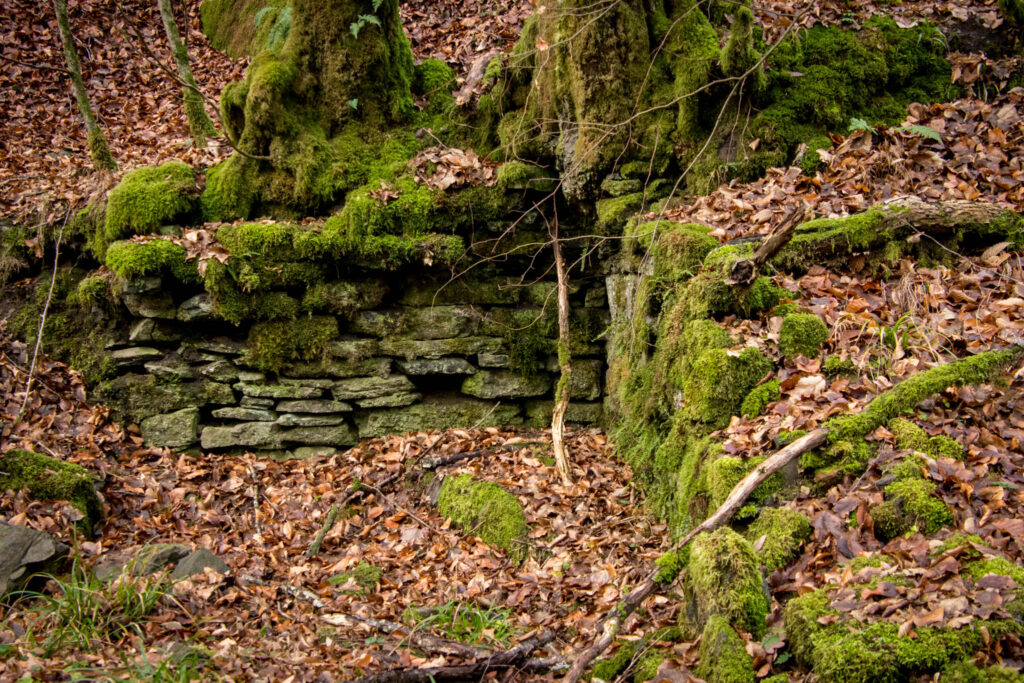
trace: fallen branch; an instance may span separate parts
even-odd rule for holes
[[[678,552],[701,533],[714,530],[729,520],[757,487],[769,477],[803,454],[823,444],[834,433],[844,438],[862,438],[901,413],[951,386],[977,384],[994,379],[1007,367],[1019,361],[1024,354],[1024,345],[1005,349],[990,351],[922,371],[876,397],[860,413],[834,418],[773,454],[744,477],[732,490],[724,502],[703,522],[689,533],[668,552]],[[588,648],[578,655],[564,679],[568,683],[576,683],[594,660],[611,645],[625,620],[656,588],[660,568],[656,568],[643,581],[606,613],[598,627],[600,634]]]
[[[713,530],[730,519],[752,492],[770,476],[804,453],[814,449],[824,443],[829,433],[826,428],[818,428],[798,439],[768,458],[742,479],[714,513],[677,543],[669,552],[678,552],[700,533]],[[593,643],[576,658],[563,680],[572,683],[578,681],[591,662],[609,647],[617,635],[626,617],[638,608],[643,601],[653,593],[658,584],[657,578],[661,570],[656,568],[637,586],[611,610],[605,615],[600,626],[601,634]]]
[[[484,659],[492,657],[496,652],[487,648],[477,647],[449,640],[415,629],[403,624],[386,620],[359,617],[353,615],[337,613],[321,614],[321,620],[333,626],[350,627],[359,624],[364,624],[384,633],[404,639],[417,648],[424,651],[450,656],[477,659]]]
[[[496,653],[485,659],[470,664],[393,670],[356,679],[354,683],[432,683],[442,681],[478,680],[489,672],[517,668],[526,668],[530,663],[557,666],[561,661],[554,658],[530,659],[531,652],[554,640],[554,634],[550,631],[545,631],[506,651]]]
[[[318,554],[326,535],[335,525],[341,509],[336,503],[330,509],[325,518],[324,523],[314,540],[305,553],[306,558],[311,558]]]

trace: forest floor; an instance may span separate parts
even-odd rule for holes
[[[650,518],[639,492],[602,432],[578,430],[569,438],[577,484],[564,487],[550,463],[550,433],[519,430],[450,430],[372,440],[334,458],[284,463],[247,456],[189,455],[144,447],[136,427],[116,424],[105,407],[88,402],[78,373],[43,358],[25,413],[21,412],[31,350],[4,335],[0,326],[0,439],[4,449],[25,447],[75,462],[102,477],[107,516],[96,541],[76,541],[83,563],[93,566],[161,541],[206,547],[224,559],[231,570],[176,583],[149,613],[127,622],[111,595],[96,608],[106,629],[80,636],[59,631],[53,603],[26,600],[7,612],[0,634],[0,681],[34,672],[38,680],[110,676],[156,677],[168,667],[231,680],[346,680],[359,672],[460,661],[456,655],[424,654],[364,620],[386,620],[498,650],[547,628],[557,635],[544,654],[570,656],[591,641],[597,618],[648,573],[650,562],[668,547],[667,529]],[[992,619],[1006,595],[943,579],[959,573],[959,554],[928,552],[956,531],[972,533],[1019,564],[1024,562],[1024,371],[1018,369],[1005,385],[952,389],[927,404],[926,430],[955,438],[967,451],[965,460],[933,459],[926,471],[957,520],[932,539],[917,533],[882,544],[869,525],[850,524],[883,498],[878,484],[884,464],[904,454],[886,428],[873,434],[879,453],[866,475],[807,487],[790,506],[808,515],[815,529],[800,558],[767,579],[774,597],[768,638],[747,641],[762,677],[782,672],[802,681],[779,634],[781,597],[851,580],[846,562],[868,552],[890,558],[873,572],[917,577],[894,595],[834,595],[834,605],[862,620],[883,618],[912,627]],[[817,360],[778,361],[782,397],[757,418],[736,418],[719,434],[729,455],[750,456],[772,452],[779,432],[812,428],[831,415],[852,412],[908,375],[959,355],[1024,342],[1024,261],[1003,243],[972,259],[956,256],[956,267],[924,268],[907,259],[888,281],[875,279],[856,261],[843,274],[816,267],[798,280],[775,279],[831,326],[826,352],[851,359],[859,372],[852,378],[826,378]],[[839,137],[814,178],[796,168],[774,169],[761,181],[721,187],[705,198],[681,198],[667,218],[709,224],[721,240],[768,232],[798,203],[825,217],[857,211],[891,197],[913,193],[925,199],[975,198],[1024,212],[1024,91],[1004,92],[999,83],[1015,64],[966,53],[954,56],[955,77],[970,93],[956,102],[910,108],[908,122],[934,131],[880,127]],[[92,0],[70,4],[95,105],[122,170],[177,158],[201,167],[215,163],[229,148],[192,149],[174,83],[148,62],[123,22],[134,22],[157,55],[166,56],[150,2],[107,3]],[[116,177],[88,173],[84,141],[66,86],[58,72],[4,63],[0,78],[2,212],[15,219],[51,216],[109,187]],[[422,481],[422,457],[484,451],[443,470],[445,474],[480,471],[518,495],[531,529],[531,556],[520,566],[439,516]],[[531,4],[418,0],[402,6],[418,56],[445,56],[467,73],[482,53],[510,47]],[[29,63],[61,64],[46,3],[11,0],[20,21],[0,34],[3,57]],[[72,508],[0,491],[0,521],[28,525],[74,543]],[[886,6],[903,21],[998,23],[994,2],[959,0]],[[190,41],[198,82],[212,98],[246,66],[209,48],[199,30],[196,3],[188,3]],[[674,622],[679,599],[670,587],[627,621],[623,634],[633,640]],[[767,340],[764,352],[774,358],[781,317],[725,322],[731,332]],[[808,21],[856,22],[879,8],[869,3],[820,3]],[[382,571],[379,585],[368,590],[334,577],[368,561]],[[756,2],[754,11],[769,32],[793,13],[789,2]],[[314,558],[304,555],[336,502],[345,512]],[[1024,653],[993,644],[981,656],[1021,667]],[[664,644],[681,666],[692,666],[698,650],[693,643]],[[190,644],[192,656],[178,660],[181,642]],[[398,472],[403,486],[381,485]]]

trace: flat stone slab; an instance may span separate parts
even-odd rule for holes
[[[182,381],[192,380],[194,376],[191,366],[187,363],[176,357],[171,357],[149,361],[144,364],[146,371],[163,380]]]
[[[333,387],[332,392],[335,399],[340,401],[351,400],[363,400],[383,397],[384,396],[412,391],[415,387],[409,379],[403,375],[393,375],[384,378],[378,377],[363,377],[339,380]]]
[[[305,415],[288,413],[277,418],[276,423],[283,427],[314,427],[333,426],[341,424],[345,422],[345,417],[342,415]]]
[[[295,413],[303,413],[320,414],[350,412],[353,407],[349,404],[344,402],[331,400],[298,400],[296,401],[282,401],[277,405],[277,409],[282,412]]]
[[[234,389],[239,391],[245,396],[261,398],[292,399],[298,399],[319,398],[322,394],[322,390],[314,387],[308,387],[296,385],[270,384],[259,384],[240,382],[233,385]]]
[[[135,344],[140,344],[156,342],[175,342],[180,340],[181,336],[172,323],[168,323],[148,318],[144,318],[134,323],[130,330],[129,341]]]
[[[243,396],[239,402],[240,407],[255,408],[273,408],[275,404],[275,400],[270,398],[259,398],[247,396]]]
[[[176,312],[176,316],[178,320],[185,322],[207,321],[215,318],[213,298],[207,293],[202,293],[194,296],[183,302],[178,308]]]
[[[551,381],[548,375],[525,376],[506,370],[481,370],[476,374],[469,377],[463,382],[461,391],[466,394],[485,399],[508,398],[523,398],[541,396],[551,391]]]
[[[216,360],[200,367],[197,370],[198,374],[203,377],[214,381],[232,383],[239,379],[239,373],[237,369],[233,364],[226,360]]]
[[[143,365],[145,362],[155,360],[163,357],[164,352],[152,347],[131,347],[112,351],[110,354],[111,359],[119,366]]]
[[[359,360],[348,360],[340,358],[332,358],[317,362],[300,362],[287,364],[281,371],[282,375],[292,378],[321,378],[325,377],[346,378],[369,376],[386,377],[390,375],[392,360],[388,358],[370,358]]]
[[[508,354],[502,353],[480,353],[477,357],[477,362],[480,367],[491,368],[507,368],[510,364],[510,358]]]
[[[298,378],[280,377],[278,381],[282,384],[313,387],[321,389],[328,389],[334,386],[335,380],[323,378]]]
[[[282,442],[314,446],[353,446],[359,441],[356,431],[347,424],[340,424],[335,426],[323,427],[297,427],[280,431]]]
[[[429,340],[395,339],[385,339],[380,341],[380,352],[385,355],[403,357],[409,360],[425,358],[430,359],[437,359],[447,356],[469,356],[481,353],[500,353],[504,351],[504,340],[499,337],[489,337],[472,336],[456,338]]]
[[[208,426],[203,429],[201,435],[201,444],[204,449],[217,449],[237,447],[279,449],[282,443],[282,433],[280,428],[272,422],[246,422],[230,426],[220,427]]]
[[[190,407],[174,412],[152,416],[141,421],[140,426],[141,434],[146,443],[152,446],[175,448],[186,448],[196,443],[199,439],[199,409],[195,407]]]
[[[212,411],[212,417],[219,419],[246,421],[273,422],[277,420],[278,416],[276,412],[260,408],[237,406],[228,406],[230,407],[219,408]]]
[[[376,408],[397,407],[409,405],[416,402],[421,398],[421,394],[413,392],[399,392],[399,393],[368,399],[363,399],[355,401],[356,405],[361,408]]]
[[[125,293],[122,297],[123,302],[133,316],[140,318],[155,318],[172,320],[176,317],[177,309],[170,294],[139,294]]]
[[[420,340],[444,339],[474,335],[479,326],[480,314],[470,307],[452,306],[429,306],[425,307],[406,308],[390,311],[362,311],[355,315],[350,322],[350,329],[354,332],[383,338],[397,336]]]
[[[482,421],[482,426],[509,425],[522,424],[518,405],[501,404],[495,408],[494,403],[466,398],[451,398],[443,400],[417,404],[402,408],[369,411],[356,415],[360,439],[392,435],[398,435],[430,429],[444,429],[474,425]]]
[[[441,358],[439,359],[425,359],[403,360],[397,361],[397,365],[405,374],[418,376],[442,374],[447,375],[473,374],[478,370],[470,362],[463,358]]]

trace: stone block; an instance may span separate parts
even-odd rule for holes
[[[150,318],[145,318],[135,322],[132,326],[129,333],[129,341],[135,344],[141,344],[179,341],[181,336],[172,324]]]
[[[602,380],[604,368],[603,362],[599,360],[575,359],[572,362],[572,370],[569,383],[571,399],[587,401],[594,401],[602,397]]]
[[[143,365],[145,362],[164,357],[164,352],[152,347],[129,347],[115,350],[110,353],[111,358],[118,367],[127,367],[135,365]]]
[[[208,381],[173,383],[166,384],[158,382],[154,375],[127,374],[116,378],[99,386],[96,391],[97,398],[119,410],[122,414],[122,419],[138,422],[148,417],[189,407],[201,407],[207,405],[225,405],[236,404],[235,396],[230,386],[226,384]]]
[[[569,424],[592,425],[601,423],[603,415],[603,403],[599,402],[593,403],[583,403],[570,401],[564,420]],[[524,423],[528,426],[538,428],[550,428],[555,401],[549,400],[533,400],[526,402],[525,407],[526,419]]]
[[[189,447],[197,442],[199,438],[199,410],[195,407],[189,407],[175,412],[156,415],[142,420],[140,427],[142,437],[148,445],[160,447],[167,447],[180,449]]]
[[[551,381],[549,376],[545,375],[525,376],[506,370],[481,370],[476,374],[471,376],[463,382],[461,390],[465,394],[485,399],[510,398],[524,398],[544,395],[551,390]]]
[[[227,564],[220,558],[204,548],[199,548],[179,561],[172,574],[173,579],[183,579],[198,574],[203,574],[205,569],[208,568],[219,574],[225,574],[230,570]]]
[[[322,361],[306,362],[299,362],[287,364],[280,370],[283,376],[297,379],[306,378],[321,378],[325,377],[344,378],[368,376],[387,377],[391,372],[392,359],[388,358],[370,358],[359,360],[348,360],[340,358],[331,358]]]
[[[186,363],[176,356],[163,358],[147,362],[144,365],[145,370],[159,379],[166,381],[187,381],[194,378],[192,368]]]
[[[296,401],[283,401],[277,404],[278,410],[282,412],[295,413],[324,414],[345,412],[349,412],[353,409],[350,404],[343,402],[331,400],[298,400]]]
[[[237,369],[233,364],[226,360],[218,360],[205,364],[197,369],[198,374],[207,379],[219,382],[231,383],[239,380],[239,373]]]
[[[250,408],[273,408],[276,400],[268,398],[262,398],[243,396],[239,402],[239,406]]]
[[[234,389],[239,391],[245,396],[261,398],[288,399],[301,399],[318,398],[324,393],[321,389],[296,385],[274,384],[263,384],[240,382],[233,385]]]
[[[375,339],[344,339],[335,341],[330,344],[330,351],[333,356],[349,360],[361,360],[369,358],[378,354],[379,350],[379,341]]]
[[[357,416],[360,438],[365,439],[393,434],[397,435],[429,429],[446,429],[456,427],[469,427],[479,423],[483,426],[508,425],[520,424],[522,420],[517,405],[500,405],[495,407],[493,403],[466,398],[449,398],[395,409],[367,411]]]
[[[334,398],[341,401],[350,400],[361,400],[377,398],[390,395],[410,392],[415,388],[411,381],[403,375],[392,375],[386,378],[376,377],[360,377],[340,380],[336,382],[332,390]]]
[[[320,427],[335,426],[344,423],[345,419],[343,415],[320,415],[298,414],[289,413],[280,416],[276,420],[276,424],[283,427]]]
[[[356,431],[346,423],[333,426],[317,427],[297,427],[281,431],[282,442],[314,446],[352,446],[359,442]]]
[[[207,426],[203,429],[201,435],[201,444],[204,449],[218,449],[238,447],[272,449],[281,447],[283,432],[278,426],[270,422],[246,422],[230,426],[222,427]]]
[[[500,353],[504,351],[503,339],[496,337],[469,336],[456,338],[431,340],[387,339],[381,340],[379,347],[382,354],[392,356],[403,357],[408,360],[419,359],[438,359],[447,356],[468,356],[483,353]]]
[[[335,383],[333,379],[319,378],[299,378],[279,377],[280,384],[314,387],[320,389],[328,389],[333,387]]]
[[[361,408],[378,408],[397,407],[409,405],[418,401],[421,397],[420,393],[410,392],[401,392],[393,394],[371,398],[356,400],[356,405]]]
[[[474,335],[479,325],[479,314],[471,308],[454,306],[427,306],[429,307],[399,309],[391,311],[364,311],[355,315],[349,323],[349,328],[352,332],[383,338],[398,336],[411,339],[422,340],[444,339]]]
[[[400,360],[396,363],[400,370],[409,375],[446,375],[475,374],[476,368],[464,358],[441,358],[439,359],[424,359]]]
[[[212,416],[217,419],[259,422],[273,422],[277,420],[278,416],[276,412],[269,410],[259,408],[238,406],[227,406],[229,407],[219,408],[212,411]]]
[[[145,318],[174,319],[178,310],[169,294],[132,294],[126,293],[121,297],[126,307],[133,316]]]
[[[212,320],[216,317],[214,311],[214,304],[211,296],[207,293],[200,293],[186,300],[177,308],[176,315],[177,319],[184,322],[190,322],[207,321]]]
[[[510,358],[508,354],[504,353],[480,353],[477,357],[477,362],[480,367],[491,368],[507,368],[510,364]]]

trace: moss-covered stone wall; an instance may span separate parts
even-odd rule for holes
[[[269,456],[310,455],[352,445],[365,438],[437,428],[500,425],[549,426],[558,369],[555,353],[557,330],[550,280],[522,286],[514,275],[493,267],[448,283],[448,275],[422,265],[383,277],[356,274],[344,279],[323,272],[315,284],[283,281],[246,293],[243,287],[229,290],[245,302],[218,300],[194,274],[183,279],[166,269],[127,271],[132,278],[114,277],[110,287],[127,322],[103,341],[110,366],[95,387],[94,396],[118,409],[126,422],[137,422],[147,443],[185,449],[199,445],[205,450],[252,450]],[[598,337],[609,324],[602,279],[577,278],[572,291],[574,368],[569,423],[592,424],[601,420],[605,349]],[[170,242],[122,243],[133,251]],[[224,276],[238,286],[237,274]],[[209,263],[206,274],[221,264]]]

